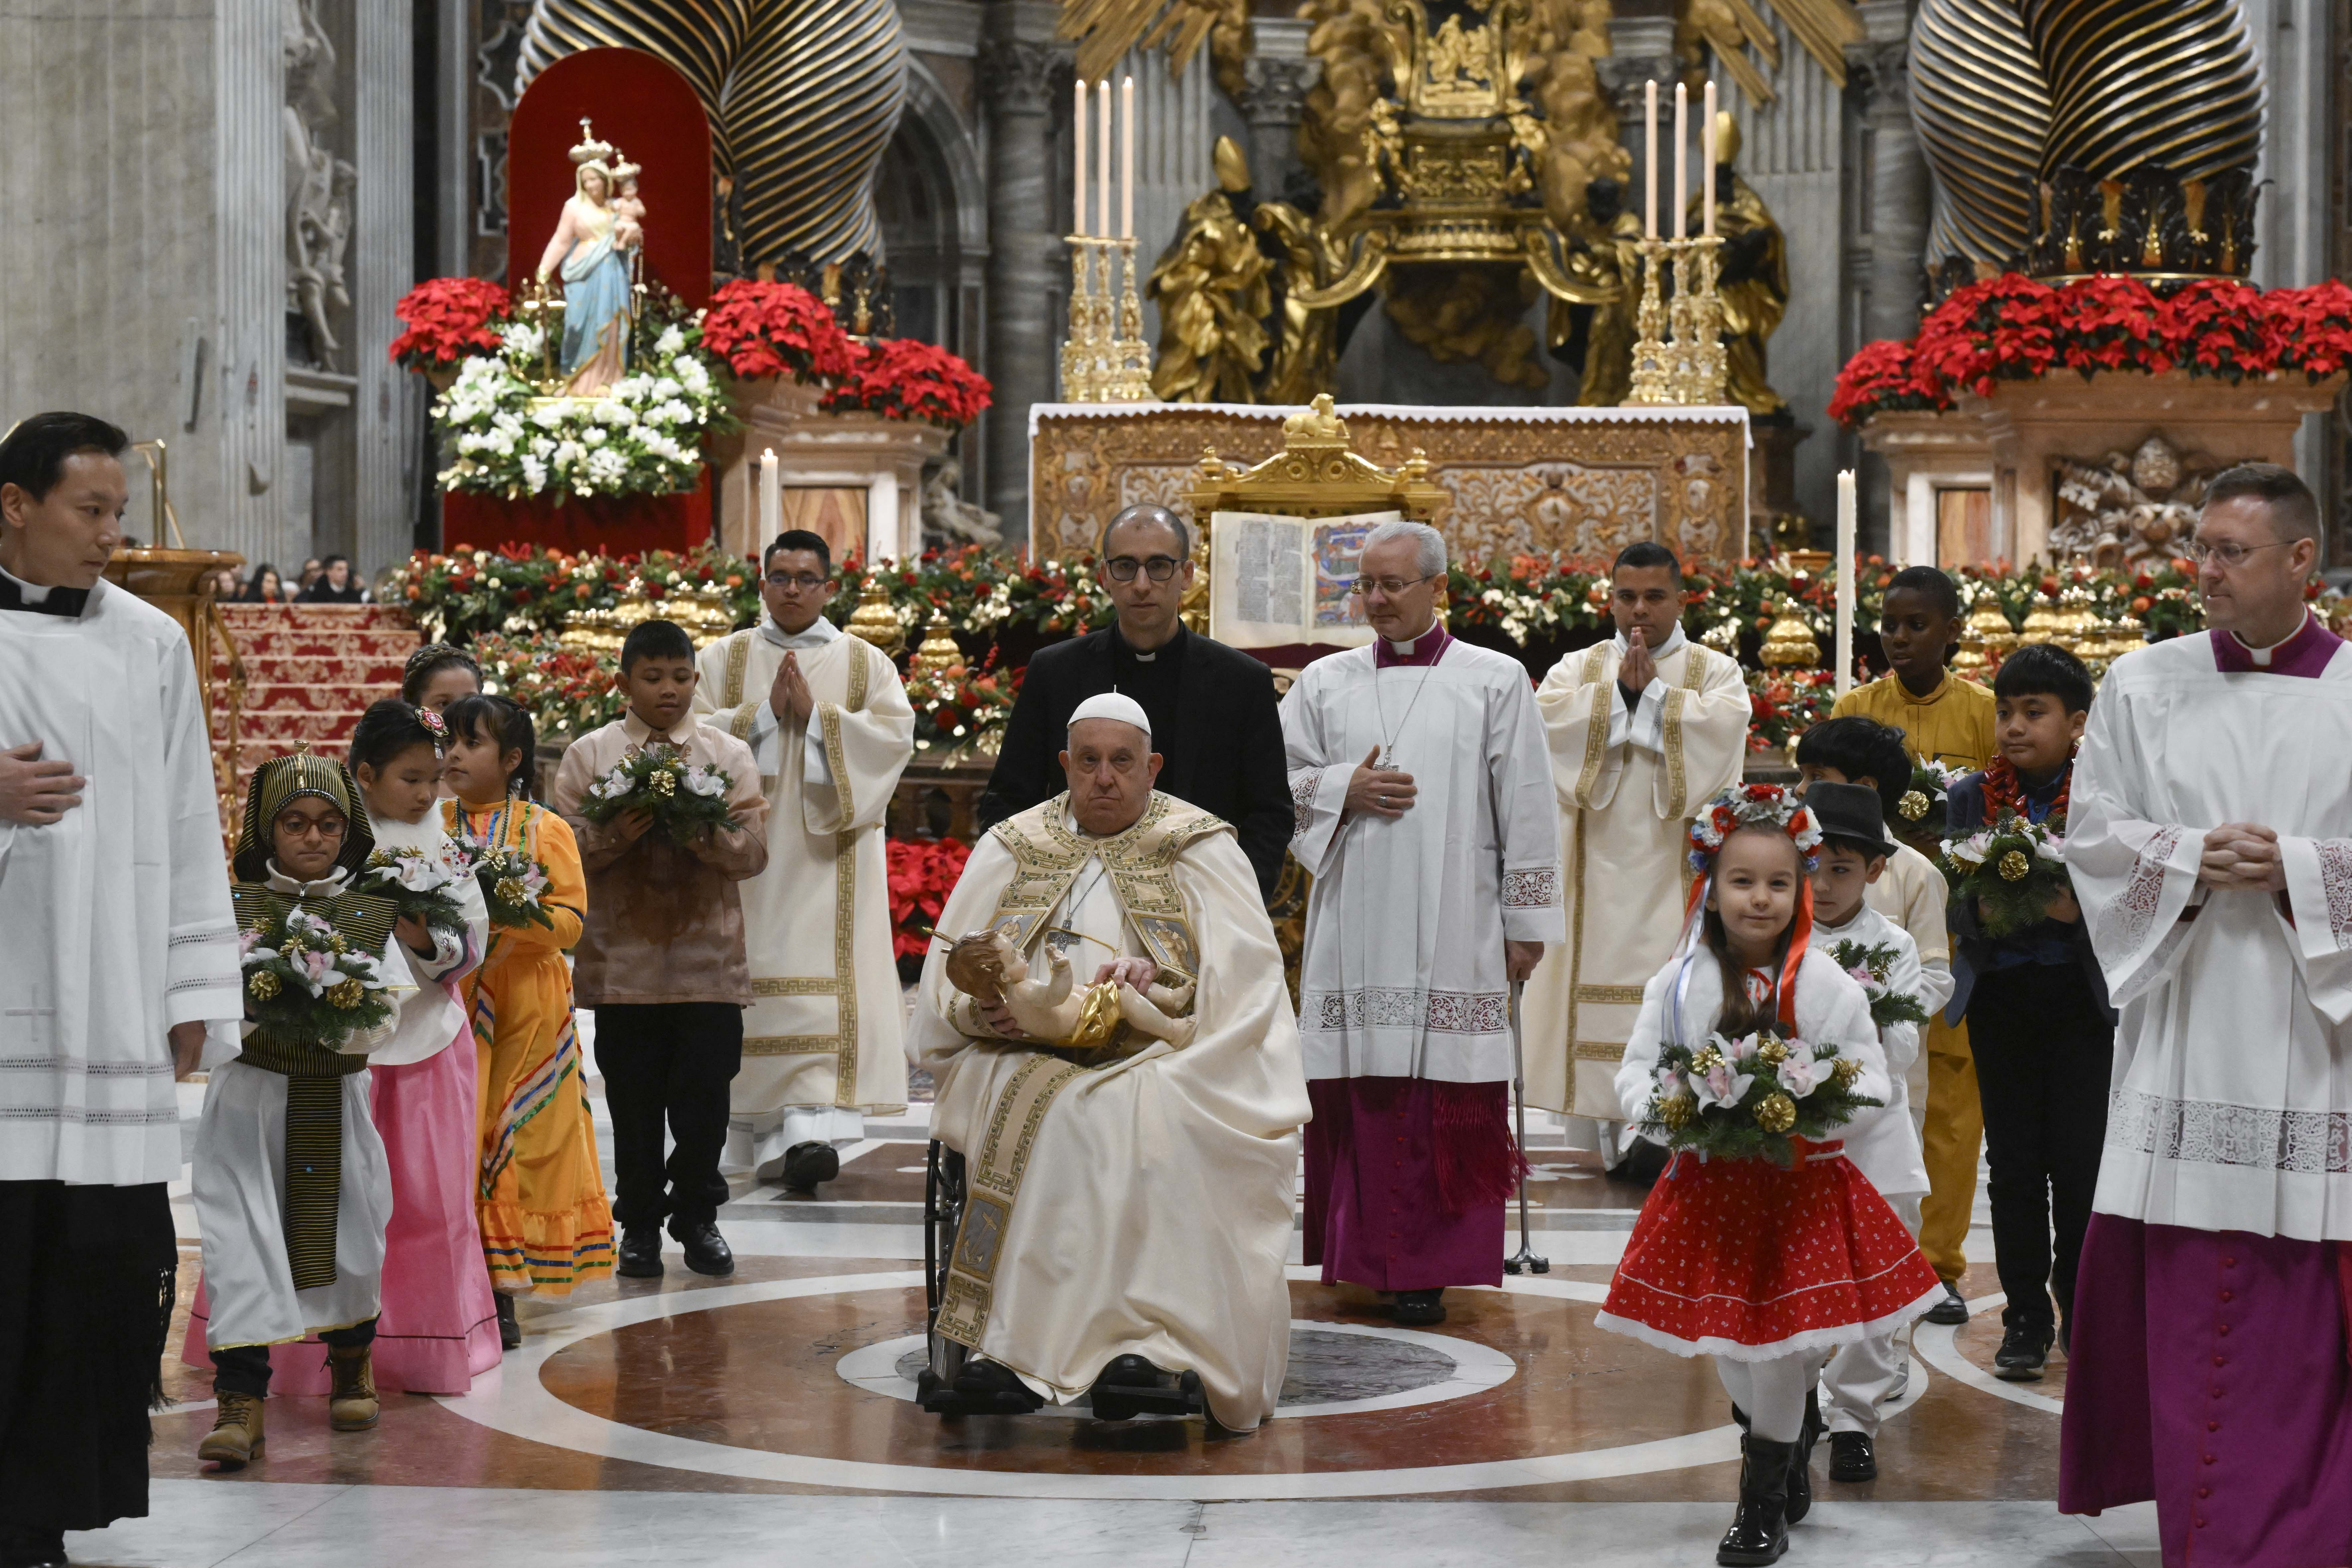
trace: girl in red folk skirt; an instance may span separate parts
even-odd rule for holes
[[[1639,1215],[1597,1323],[1681,1355],[1710,1354],[1745,1427],[1739,1506],[1716,1559],[1723,1565],[1771,1564],[1787,1550],[1788,1530],[1810,1508],[1810,1452],[1821,1431],[1816,1390],[1820,1370],[1836,1348],[1924,1314],[1941,1295],[1937,1278],[1893,1210],[1844,1155],[1834,1129],[1862,1106],[1885,1103],[1891,1086],[1865,994],[1827,954],[1811,950],[1810,864],[1821,834],[1797,798],[1774,785],[1726,790],[1694,823],[1692,915],[1675,957],[1650,982],[1615,1084],[1629,1121],[1676,1152]]]

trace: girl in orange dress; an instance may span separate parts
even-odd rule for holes
[[[508,1348],[521,1342],[511,1300],[523,1292],[561,1299],[582,1281],[609,1273],[613,1263],[612,1222],[601,1175],[564,953],[582,935],[586,885],[573,834],[561,817],[530,799],[536,740],[527,714],[504,697],[475,695],[453,702],[444,714],[450,734],[444,779],[457,797],[441,803],[446,831],[478,848],[520,848],[546,868],[547,884],[540,901],[551,923],[493,924],[487,958],[465,985],[478,1050],[480,1152],[477,1201],[480,1234]]]

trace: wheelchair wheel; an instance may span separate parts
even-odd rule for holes
[[[926,1155],[925,1235],[926,1337],[928,1365],[919,1379],[919,1402],[925,1410],[942,1415],[963,1414],[953,1388],[969,1353],[966,1347],[936,1332],[936,1322],[942,1304],[948,1264],[952,1256],[963,1214],[965,1192],[965,1159],[961,1153],[932,1139]]]

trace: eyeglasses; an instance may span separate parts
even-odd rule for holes
[[[340,840],[346,837],[347,820],[340,816],[315,818],[289,815],[277,819],[273,826],[275,833],[296,837],[318,837],[330,841]]]
[[[811,592],[825,585],[829,579],[812,574],[772,573],[764,578],[767,584],[781,591],[796,590],[803,592]]]
[[[1434,580],[1438,574],[1433,574],[1411,579],[1359,577],[1350,584],[1349,590],[1349,595],[1360,597],[1369,596],[1376,588],[1385,596],[1393,598],[1412,587]]]
[[[1128,556],[1112,557],[1104,563],[1104,571],[1111,579],[1122,583],[1133,582],[1140,569],[1154,583],[1164,583],[1171,579],[1180,565],[1179,560],[1164,555],[1155,555],[1142,561]]]
[[[2284,547],[2294,541],[2282,541],[2249,545],[2231,541],[2208,542],[2192,539],[2182,546],[2184,555],[2200,567],[2210,561],[2216,561],[2225,569],[2235,569],[2243,565],[2252,552],[2259,550]]]

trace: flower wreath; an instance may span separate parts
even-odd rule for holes
[[[1813,868],[1823,836],[1800,797],[1782,785],[1757,784],[1730,786],[1713,798],[1694,820],[1690,831],[1690,865],[1703,879],[1710,873],[1716,858],[1729,836],[1743,827],[1770,826],[1786,833],[1800,849],[1809,872]]]

